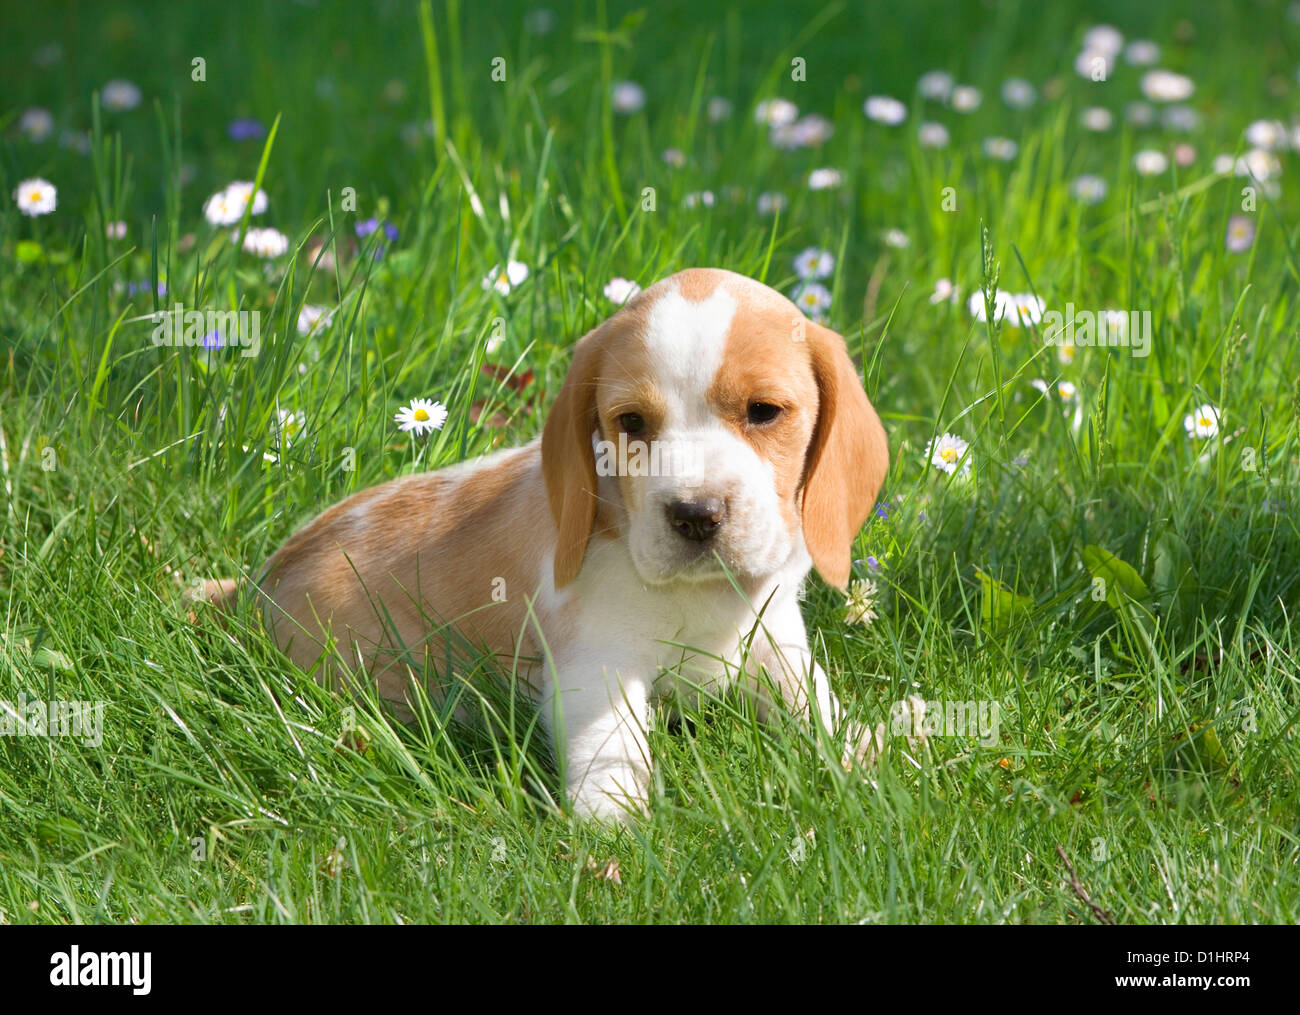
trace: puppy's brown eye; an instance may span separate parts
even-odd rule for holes
[[[645,422],[642,416],[636,413],[624,413],[618,417],[618,421],[623,430],[630,435],[638,435],[644,433],[646,428]]]
[[[760,402],[751,402],[748,407],[748,421],[752,424],[765,424],[774,421],[781,413],[781,407],[775,404]]]

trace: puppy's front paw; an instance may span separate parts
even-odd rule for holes
[[[886,750],[886,728],[884,722],[880,722],[874,728],[867,724],[851,723],[848,729],[843,764],[846,771],[872,769]]]

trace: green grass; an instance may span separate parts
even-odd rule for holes
[[[497,3],[416,5],[234,5],[223,13],[137,4],[4,14],[0,227],[0,696],[106,702],[101,746],[66,738],[0,737],[0,922],[707,922],[1092,922],[1055,850],[1063,848],[1092,898],[1118,922],[1294,922],[1300,918],[1300,793],[1297,782],[1300,430],[1296,160],[1285,154],[1278,198],[1260,192],[1251,251],[1228,253],[1223,235],[1247,181],[1211,174],[1213,156],[1237,151],[1248,122],[1300,114],[1300,28],[1279,4],[1226,3],[1027,6],[737,5],[700,21],[695,5],[579,4],[545,36],[523,32],[524,9]],[[686,266],[725,266],[791,292],[794,255],[809,245],[837,253],[829,323],[848,338],[891,438],[888,511],[864,527],[854,556],[881,558],[879,619],[847,626],[842,595],[813,579],[804,611],[818,656],[856,716],[880,722],[903,697],[1000,703],[999,740],[898,738],[869,781],[842,772],[827,745],[797,731],[765,732],[731,702],[712,702],[678,730],[656,729],[653,815],[622,830],[575,822],[559,810],[554,764],[528,710],[488,700],[488,731],[448,729],[437,707],[411,728],[385,722],[371,704],[331,696],[282,658],[246,612],[228,633],[187,619],[181,593],[199,579],[254,570],[294,527],[353,490],[529,439],[538,432],[579,335],[613,311],[601,290],[613,275],[648,283]],[[1049,306],[1152,310],[1152,354],[1084,348],[1066,365],[1035,329],[973,323],[964,300],[996,271],[1003,289],[1038,292]],[[1082,31],[1102,19],[1162,44],[1162,65],[1193,76],[1202,125],[1188,136],[1121,125],[1141,72],[1124,64],[1097,86],[1072,71]],[[156,279],[187,307],[263,311],[259,355],[154,347],[149,322]],[[260,262],[203,220],[203,200],[229,181],[259,176],[291,254]],[[753,103],[778,94],[833,120],[836,134],[820,150],[778,151],[752,119]],[[917,76],[936,66],[983,89],[983,105],[964,117],[913,98]],[[19,135],[18,115],[34,104],[91,137],[91,155]],[[412,397],[440,398],[452,414],[427,445],[398,434],[391,416]],[[1160,177],[1135,176],[1132,154],[1178,140],[1195,145],[1195,163]],[[968,480],[927,466],[926,443],[948,431],[972,443]],[[348,255],[356,220],[377,215],[401,230],[382,258]],[[6,195],[32,175],[58,185],[58,211],[28,219]],[[93,92],[114,76],[136,80],[146,100],[129,113],[97,109]],[[863,118],[862,100],[880,92],[912,104],[907,124],[890,129]],[[531,277],[505,298],[479,285],[507,257],[528,263]],[[646,86],[646,110],[614,117],[608,90],[623,77]],[[1182,417],[1204,401],[1224,413],[1216,438],[1189,440]],[[1012,112],[997,91],[1014,74],[1053,96]],[[236,115],[277,124],[272,141],[231,142],[224,127]],[[303,303],[339,308],[329,328],[304,338],[294,326]],[[1068,190],[1081,172],[1106,178],[1107,198],[1085,207]],[[945,121],[953,144],[937,152],[916,146],[920,119]],[[1083,106],[1107,105],[1121,122],[1105,135],[1078,127]],[[997,133],[1019,141],[1014,161],[990,162],[978,145]],[[810,192],[802,181],[818,165],[844,172],[839,190]],[[1040,398],[1032,379],[1075,383],[1077,403]],[[306,245],[322,240],[339,252],[337,271],[314,267]],[[960,305],[929,302],[939,277],[962,286]],[[303,428],[280,448],[277,413],[302,413]],[[735,103],[731,119],[711,124],[704,109],[713,94]],[[764,190],[789,197],[779,217],[755,213]],[[31,55],[59,39],[63,59],[42,69]],[[708,189],[717,204],[689,209],[684,195]],[[1096,546],[1132,566],[1100,571]],[[907,248],[886,246],[885,229],[905,231]],[[688,155],[680,170],[660,157],[671,146]],[[126,240],[104,239],[113,220],[127,222]]]

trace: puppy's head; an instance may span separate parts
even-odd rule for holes
[[[655,284],[577,343],[571,369],[547,420],[542,439],[543,471],[558,535],[554,571],[557,588],[578,575],[599,507],[614,518],[640,576],[648,584],[719,579],[725,567],[741,578],[760,579],[781,569],[804,547],[827,582],[844,588],[850,573],[852,540],[870,511],[888,466],[887,439],[840,336],[806,319],[790,300],[754,280],[718,269],[692,269]]]

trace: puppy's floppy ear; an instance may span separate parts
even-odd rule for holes
[[[573,360],[562,387],[545,423],[542,438],[542,467],[549,504],[558,534],[554,562],[554,584],[558,589],[573,580],[581,569],[595,517],[597,499],[597,476],[591,436],[597,428],[596,391],[604,345],[605,325],[601,325],[576,342]]]
[[[842,590],[847,585],[851,568],[852,542],[871,511],[889,465],[888,446],[884,429],[862,386],[843,337],[809,321],[806,332],[820,397],[819,414],[805,464],[802,510],[802,523],[805,542],[816,568],[828,583]]]

